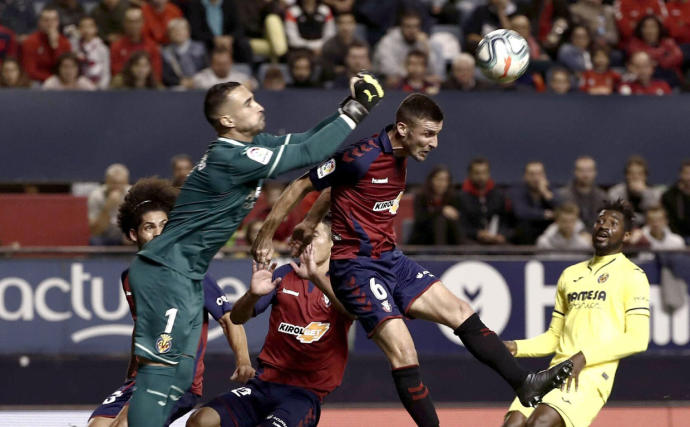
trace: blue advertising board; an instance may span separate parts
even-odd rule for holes
[[[0,259],[0,354],[122,354],[129,350],[132,321],[119,281],[120,273],[128,266],[128,260],[120,257],[106,257],[95,259]],[[579,259],[525,258],[485,258],[481,259],[456,257],[417,260],[443,281],[450,290],[470,303],[487,325],[504,338],[511,339],[534,336],[544,331],[549,323],[554,302],[556,282],[563,269]],[[651,284],[651,324],[650,351],[663,350],[690,350],[690,314],[687,304],[670,314],[662,309],[659,286],[660,271],[656,261],[638,263],[646,272]],[[420,354],[447,354],[465,350],[449,328],[418,320],[411,320],[408,324]],[[251,271],[249,259],[220,259],[213,262],[209,271],[233,303],[247,290]],[[259,352],[267,330],[267,312],[245,325],[251,352]],[[378,353],[376,346],[367,339],[362,329],[358,327],[354,328],[351,352],[358,354]],[[228,351],[221,328],[211,320],[208,353]]]

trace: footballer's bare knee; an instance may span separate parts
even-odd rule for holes
[[[527,418],[521,413],[517,411],[511,411],[507,413],[502,427],[524,427],[526,424]]]
[[[187,421],[186,427],[220,427],[220,422],[221,422],[219,414],[213,409],[208,407],[202,407],[193,413]]]
[[[560,415],[556,410],[545,404],[539,404],[535,410],[527,420],[526,425],[528,427],[564,427],[564,422]]]
[[[378,327],[372,337],[373,341],[381,348],[391,364],[393,368],[396,368],[413,365],[418,365],[418,360],[414,342],[408,330],[401,318],[396,318],[387,320]]]

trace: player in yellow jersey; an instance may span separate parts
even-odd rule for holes
[[[555,305],[550,326],[546,332],[534,338],[504,342],[511,353],[518,357],[540,357],[554,354],[551,366],[569,358],[574,364],[573,373],[565,385],[548,393],[536,408],[523,407],[516,398],[506,414],[504,427],[530,426],[557,427],[582,427],[590,425],[609,397],[619,360],[630,355],[646,350],[649,339],[649,284],[644,271],[626,258],[621,252],[624,243],[629,239],[633,212],[626,202],[620,200],[605,205],[597,217],[592,234],[595,255],[592,259],[567,267],[558,280]]]

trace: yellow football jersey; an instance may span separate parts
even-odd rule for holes
[[[610,393],[619,359],[646,349],[649,338],[649,285],[645,272],[620,253],[594,258],[566,268],[558,280],[556,301],[549,331],[535,338],[517,341],[517,357],[543,356],[555,352],[551,365],[555,365],[581,351],[585,354],[587,370],[595,371],[600,383],[597,387],[605,402]]]

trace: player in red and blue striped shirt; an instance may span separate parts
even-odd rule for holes
[[[330,206],[334,246],[329,270],[336,296],[348,311],[356,316],[370,337],[384,352],[393,368],[392,375],[401,401],[416,423],[423,426],[438,426],[439,422],[428,390],[422,381],[414,343],[402,317],[424,319],[450,327],[475,357],[499,373],[513,388],[524,405],[533,406],[550,390],[562,384],[572,368],[572,362],[566,361],[546,371],[531,373],[518,364],[495,333],[486,327],[469,305],[448,290],[438,278],[397,249],[393,221],[405,188],[407,160],[408,156],[421,162],[438,146],[438,136],[443,124],[443,112],[431,98],[421,94],[411,94],[403,101],[396,112],[395,123],[386,127],[378,135],[353,143],[288,187],[267,218],[254,244],[253,253],[258,262],[266,262],[272,255],[271,240],[276,227],[299,199],[312,190],[325,190],[302,223],[296,227],[293,238],[297,251],[311,239],[311,233]]]

